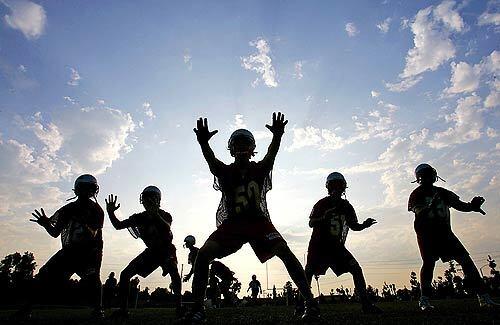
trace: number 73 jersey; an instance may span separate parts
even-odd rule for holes
[[[323,219],[320,223],[313,227],[313,231],[311,241],[323,244],[332,245],[344,245],[350,225],[357,224],[358,222],[355,211],[351,204],[346,199],[334,199],[333,197],[327,196],[316,203],[310,215],[310,220],[319,219]]]

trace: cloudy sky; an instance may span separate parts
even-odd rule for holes
[[[41,266],[61,245],[35,224],[28,222],[31,209],[42,207],[51,214],[70,197],[74,180],[80,173],[94,173],[101,186],[99,201],[103,207],[106,194],[116,193],[121,204],[120,219],[140,210],[139,193],[146,185],[155,184],[164,192],[162,206],[173,215],[174,242],[186,274],[187,252],[181,247],[184,236],[194,234],[200,245],[215,228],[215,214],[220,194],[211,188],[212,179],[192,131],[197,117],[208,116],[211,127],[220,130],[211,142],[215,152],[225,163],[232,160],[225,146],[231,131],[244,126],[256,134],[258,159],[265,154],[271,135],[265,127],[274,111],[284,111],[289,122],[274,169],[272,190],[268,195],[271,218],[302,262],[311,231],[306,225],[312,205],[325,195],[324,179],[333,170],[344,172],[349,185],[347,196],[362,220],[371,216],[380,222],[366,231],[349,233],[347,245],[363,266],[369,283],[380,288],[385,280],[407,286],[409,271],[419,269],[420,260],[412,227],[413,216],[406,211],[407,198],[413,187],[413,170],[420,162],[430,162],[447,182],[440,184],[456,192],[465,202],[478,193],[486,198],[486,215],[452,212],[453,228],[481,267],[488,253],[500,258],[500,143],[499,138],[500,72],[500,3],[496,1],[386,1],[306,2],[300,1],[140,2],[84,2],[0,0],[0,256],[17,251],[33,251]],[[240,252],[224,260],[246,287],[252,273],[257,275],[265,285],[281,287],[288,277],[282,264],[274,258],[267,266],[260,264],[247,245]],[[114,231],[107,218],[104,227],[105,246],[102,276],[121,269],[145,246],[125,231]],[[323,292],[340,285],[353,286],[350,276],[334,277],[330,272],[319,281]],[[152,287],[169,285],[158,270],[141,284]]]

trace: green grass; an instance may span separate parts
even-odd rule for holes
[[[420,312],[416,302],[385,302],[377,305],[385,311],[382,315],[365,315],[361,313],[360,306],[356,304],[337,304],[321,306],[322,318],[322,323],[329,324],[437,324],[500,324],[500,310],[481,310],[476,300],[468,299],[466,300],[449,300],[435,301],[436,311],[425,314]],[[293,307],[279,306],[262,306],[258,307],[225,308],[207,311],[209,324],[256,324],[260,325],[267,324],[301,324],[300,320],[293,316]],[[97,324],[89,318],[90,309],[35,309],[31,321],[22,323],[29,324]],[[174,310],[167,308],[149,308],[133,310],[126,324],[175,324]],[[0,315],[0,324],[21,324],[8,320],[14,311],[1,310]],[[107,310],[104,324],[119,324],[109,318],[111,311]]]

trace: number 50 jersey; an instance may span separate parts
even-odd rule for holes
[[[313,232],[311,237],[311,241],[321,245],[344,245],[347,235],[350,226],[358,223],[357,217],[354,209],[350,203],[344,199],[338,199],[328,196],[316,202],[310,215],[310,220],[319,219],[323,219],[323,221],[313,227]]]
[[[214,188],[222,192],[222,197],[217,212],[217,227],[221,225],[225,220],[234,221],[246,219],[255,221],[265,219],[270,220],[266,199],[266,194],[271,188],[271,168],[266,164],[262,162],[255,162],[251,161],[244,167],[239,166],[234,163],[225,166],[215,175]]]

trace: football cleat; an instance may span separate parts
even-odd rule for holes
[[[419,306],[422,311],[426,312],[434,310],[435,308],[430,302],[428,297],[422,295],[419,301]]]
[[[190,316],[191,325],[192,324],[202,324],[206,323],[207,319],[206,317],[205,308],[201,308],[193,312]]]
[[[303,315],[302,316],[302,321],[308,323],[312,322],[316,322],[320,320],[320,310],[318,304],[314,299],[312,302],[310,302],[306,303]]]
[[[489,295],[490,294],[485,294],[479,295],[478,293],[478,298],[479,304],[481,308],[498,308],[500,305],[500,304],[497,303],[493,301]]]

